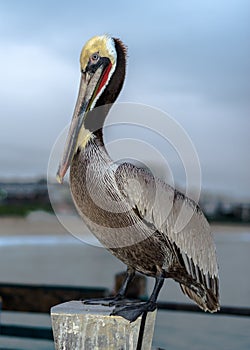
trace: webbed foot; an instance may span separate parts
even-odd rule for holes
[[[156,309],[157,305],[156,303],[151,301],[146,301],[148,302],[136,302],[125,305],[116,305],[114,311],[110,314],[113,315],[121,316],[124,318],[130,321],[131,322],[133,322],[140,316],[145,312],[148,312],[153,311]]]

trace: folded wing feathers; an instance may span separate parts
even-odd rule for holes
[[[117,170],[123,179],[123,184],[121,190],[129,201],[132,207],[136,207],[143,219],[149,223],[154,225],[158,231],[163,233],[172,243],[174,242],[179,249],[188,272],[195,278],[209,287],[210,284],[212,290],[216,290],[218,270],[215,247],[209,224],[199,207],[196,203],[160,180],[153,177],[148,171],[136,167],[128,163],[119,166]],[[179,232],[174,228],[178,219],[181,225],[183,221],[185,225]],[[185,221],[187,217],[191,218],[185,224]],[[182,216],[179,215],[182,210]]]

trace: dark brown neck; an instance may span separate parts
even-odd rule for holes
[[[123,44],[119,39],[114,39],[117,56],[117,61],[115,70],[108,84],[104,90],[102,94],[97,101],[94,109],[89,114],[85,122],[85,127],[94,133],[103,145],[103,127],[105,119],[110,109],[117,98],[122,88],[124,82],[126,69],[126,49]],[[96,108],[102,106],[102,108]]]

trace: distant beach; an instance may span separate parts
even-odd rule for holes
[[[4,217],[0,218],[0,235],[35,235],[40,234],[47,235],[54,234],[52,235],[59,234],[68,234],[67,230],[63,226],[58,220],[56,216],[51,214],[40,212],[34,212],[24,218],[22,217]]]
[[[19,235],[51,235],[49,234],[57,235],[55,234],[63,235],[63,234],[67,235],[68,233],[67,229],[61,224],[55,215],[39,211],[30,213],[27,217],[4,217],[0,218],[0,236]],[[217,223],[212,223],[211,226],[212,231],[218,233],[222,232],[233,233],[237,232],[238,233],[250,231],[250,225],[243,224]],[[78,220],[72,224],[81,231],[84,224],[79,220]],[[67,219],[72,221],[72,217],[68,217]]]

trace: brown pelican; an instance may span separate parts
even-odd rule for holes
[[[83,48],[80,56],[81,72],[81,79],[78,97],[64,151],[57,175],[58,181],[62,182],[64,176],[70,166],[70,187],[75,205],[80,215],[88,227],[111,253],[127,265],[127,274],[119,293],[109,302],[115,305],[113,314],[120,315],[133,322],[142,312],[155,310],[159,292],[166,278],[171,278],[178,282],[184,294],[196,302],[205,311],[216,312],[219,308],[218,271],[215,248],[209,225],[201,210],[197,204],[144,169],[133,165],[128,162],[121,164],[114,164],[106,150],[103,138],[103,125],[112,103],[116,100],[123,85],[126,67],[126,48],[120,40],[107,35],[92,37]],[[145,302],[129,303],[124,299],[127,286],[136,271],[155,278],[155,286],[149,300]],[[175,223],[182,207],[188,212],[192,211],[191,218],[179,232],[175,230]]]

